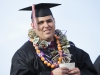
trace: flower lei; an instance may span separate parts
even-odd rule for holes
[[[40,40],[38,36],[36,34],[33,29],[30,29],[28,33],[28,35],[30,39],[31,42],[33,42],[33,46],[35,47],[37,55],[39,56],[44,63],[45,64],[50,67],[53,68],[58,67],[60,63],[69,63],[71,59],[71,55],[68,49],[68,47],[70,47],[69,41],[68,41],[66,36],[61,32],[62,31],[57,29],[56,28],[54,37],[56,40],[58,51],[57,50],[58,54],[54,56],[51,60],[51,61],[44,57],[45,53],[44,53],[39,49],[46,49],[48,46],[48,42],[44,40]],[[56,60],[59,60],[57,62],[53,62]]]

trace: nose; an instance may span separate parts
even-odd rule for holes
[[[44,27],[49,27],[48,23],[46,21],[44,24]]]

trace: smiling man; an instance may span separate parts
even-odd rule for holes
[[[29,40],[20,48],[17,50],[12,59],[12,62],[10,75],[97,75],[97,73],[92,63],[88,54],[81,49],[77,48],[74,44],[74,43],[68,41],[65,35],[59,30],[55,28],[55,20],[53,15],[50,9],[52,7],[54,7],[59,5],[61,4],[45,3],[39,3],[41,4],[32,5],[32,6],[21,9],[20,8],[21,12],[23,10],[32,11],[32,13],[31,17],[32,21],[31,25],[32,29],[30,31],[29,29],[28,37],[29,35]],[[72,67],[66,67],[66,65],[62,67],[60,67],[60,64],[70,63],[74,62],[75,64],[76,65],[71,68]]]
[[[37,24],[39,25],[36,25],[36,29],[34,29],[34,30],[39,37],[43,40],[49,41],[53,41],[55,39],[53,38],[55,31],[55,23],[54,19],[50,14],[49,16],[41,17],[37,18]],[[34,24],[32,22],[31,26],[34,28]]]

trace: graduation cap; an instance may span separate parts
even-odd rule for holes
[[[24,8],[20,9],[20,11],[31,11],[33,12],[31,13],[35,13],[35,17],[42,17],[46,16],[51,15],[53,16],[51,11],[50,8],[60,5],[62,4],[50,3],[40,3],[38,4],[33,4],[33,6],[31,6]],[[33,17],[34,16],[31,16],[31,20]],[[33,7],[34,5],[34,9]],[[34,14],[32,14],[32,15],[33,15]]]

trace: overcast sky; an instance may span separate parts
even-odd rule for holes
[[[0,35],[1,33],[0,42],[0,75],[9,75],[10,73],[11,59],[13,55],[16,51],[17,50],[28,40],[28,35],[27,37],[28,30],[32,27],[30,26],[31,22],[31,12],[27,11],[28,12],[22,11],[17,11],[20,9],[25,7],[30,6],[33,4],[44,2],[47,3],[47,2],[54,3],[59,3],[63,5],[59,6],[58,6],[51,9],[56,20],[56,28],[59,29],[63,30],[67,30],[66,36],[67,34],[68,40],[69,40],[75,43],[76,46],[82,49],[88,53],[89,54],[92,61],[94,64],[95,59],[99,56],[100,52],[100,43],[99,45],[100,39],[100,4],[100,0],[15,0],[3,0],[1,1],[0,2]]]

